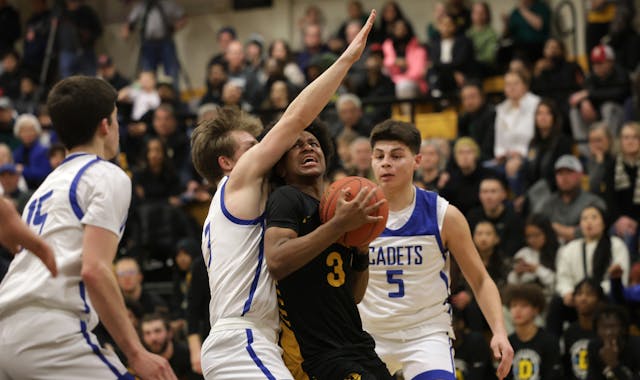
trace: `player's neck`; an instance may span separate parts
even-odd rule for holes
[[[321,177],[317,180],[311,181],[299,181],[289,184],[304,193],[316,199],[320,200],[322,196],[324,188],[324,181]]]
[[[527,342],[531,340],[537,334],[538,330],[538,326],[536,326],[535,321],[530,322],[519,326],[515,326],[515,332],[519,339],[523,342]]]
[[[109,159],[105,157],[105,150],[103,145],[95,141],[93,141],[90,143],[76,146],[68,151],[68,155],[79,153],[86,153],[96,155],[104,159]]]
[[[593,314],[578,314],[578,323],[581,329],[591,331],[593,330]]]
[[[405,186],[397,191],[392,191],[385,193],[385,197],[389,205],[389,209],[392,211],[399,211],[405,209],[413,203],[415,195],[415,187],[412,185],[408,186]]]

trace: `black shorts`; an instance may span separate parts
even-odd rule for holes
[[[306,371],[311,380],[393,380],[395,379],[389,372],[386,366],[376,354],[372,353],[367,355],[360,354],[337,357],[316,362],[308,366]]]

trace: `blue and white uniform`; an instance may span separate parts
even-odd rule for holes
[[[449,202],[435,193],[416,188],[413,203],[402,211],[390,212],[385,231],[369,245],[369,282],[365,296],[359,306],[364,329],[372,335],[376,342],[376,351],[392,373],[402,368],[405,379],[455,379],[455,373],[450,339],[454,337],[451,325],[451,309],[448,299],[450,291],[450,255],[443,245],[440,235]]]
[[[80,153],[69,156],[54,172],[50,174],[32,196],[23,213],[23,220],[50,245],[54,252],[59,274],[55,279],[36,256],[25,252],[18,254],[12,262],[6,276],[0,285],[0,379],[24,379],[28,378],[49,379],[133,379],[113,353],[100,348],[97,339],[91,332],[99,320],[81,278],[84,225],[92,225],[111,231],[121,239],[126,220],[131,196],[131,181],[119,167],[94,155]]]
[[[224,177],[221,181],[211,203],[210,210],[203,229],[202,250],[207,268],[211,292],[210,313],[211,331],[202,348],[202,363],[203,373],[207,379],[293,379],[283,362],[281,349],[278,345],[279,319],[275,284],[268,271],[264,254],[264,241],[265,225],[264,214],[253,220],[242,220],[232,215],[226,207],[224,201],[225,186],[229,177]]]

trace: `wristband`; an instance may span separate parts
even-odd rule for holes
[[[358,253],[354,253],[352,256],[352,264],[351,266],[353,270],[358,272],[362,272],[368,269],[369,265],[369,257],[368,253],[364,254]]]

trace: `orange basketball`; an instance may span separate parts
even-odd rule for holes
[[[378,186],[366,178],[354,176],[349,176],[333,182],[323,194],[320,204],[320,217],[323,223],[331,219],[334,215],[341,190],[347,188],[349,189],[346,195],[346,200],[350,201],[358,194],[361,188],[366,187],[370,190]],[[354,230],[346,232],[338,242],[347,246],[352,246],[357,247],[367,245],[382,233],[385,228],[389,210],[386,201],[371,215],[380,216],[384,218],[378,222],[365,224]],[[378,188],[375,194],[370,200],[369,204],[374,204],[385,197],[381,189]]]

